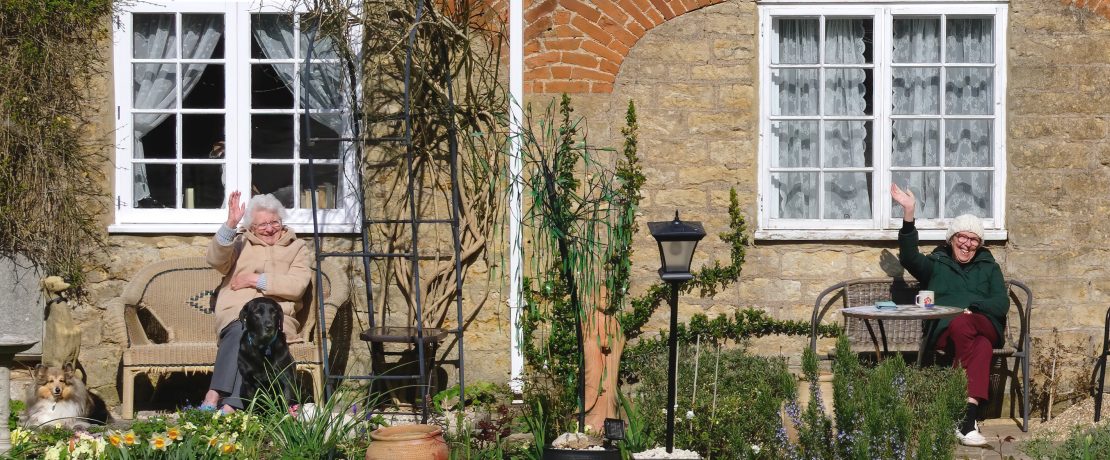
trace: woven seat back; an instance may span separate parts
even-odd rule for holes
[[[895,278],[873,278],[848,281],[844,287],[844,307],[850,307],[874,305],[880,301],[892,301],[898,304],[912,304],[920,286],[917,281]],[[917,320],[885,320],[884,325],[888,345],[892,349],[906,348],[916,350],[921,337],[921,322]],[[853,344],[871,344],[871,338],[862,320],[855,318],[847,318],[845,322],[845,331]]]
[[[194,257],[169,260],[148,265],[134,279],[146,281],[129,285],[128,289],[138,289],[135,305],[139,307],[139,317],[144,320],[149,314],[155,322],[143,321],[147,334],[155,343],[178,342],[216,342],[213,294],[219,289],[223,277],[208,265],[203,257]]]

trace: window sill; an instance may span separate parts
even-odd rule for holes
[[[754,232],[754,239],[758,241],[896,241],[898,236],[898,230],[894,229],[890,230],[799,230],[761,229]],[[919,240],[924,241],[943,241],[946,231],[942,229],[919,229]],[[1004,241],[1008,239],[1008,231],[1004,229],[985,230],[985,240],[990,241]]]
[[[164,224],[145,223],[141,224],[116,224],[108,225],[108,234],[215,234],[220,225],[219,223],[197,223],[191,224],[169,223]],[[355,224],[322,224],[319,231],[324,234],[357,234],[359,230]],[[313,234],[312,224],[287,224],[302,238]]]

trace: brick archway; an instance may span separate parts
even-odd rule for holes
[[[529,93],[607,93],[612,91],[616,76],[624,59],[631,48],[647,31],[669,20],[688,12],[725,1],[718,0],[526,0],[524,7],[524,92]]]

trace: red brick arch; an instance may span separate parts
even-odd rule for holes
[[[680,15],[725,0],[524,0],[524,89],[526,93],[611,93],[616,76],[625,57],[631,48],[648,30]]]

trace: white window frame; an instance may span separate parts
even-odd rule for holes
[[[1008,236],[1005,228],[1006,154],[1006,59],[1008,16],[1008,3],[958,0],[941,3],[929,3],[918,1],[862,1],[847,3],[824,0],[801,2],[793,0],[761,0],[759,4],[759,27],[760,103],[758,173],[759,206],[755,238],[769,240],[894,240],[902,224],[902,218],[892,216],[889,191],[891,178],[891,98],[888,90],[891,76],[891,25],[894,16],[992,16],[994,20],[994,69],[995,75],[992,159],[992,173],[992,217],[983,220],[987,240],[1004,240]],[[874,157],[872,161],[872,219],[845,221],[794,219],[772,219],[771,214],[777,194],[772,185],[770,169],[773,138],[771,134],[771,103],[774,91],[771,78],[771,48],[774,44],[773,19],[785,16],[805,17],[836,16],[874,16],[873,80],[883,84],[874,86],[872,137]],[[918,219],[916,225],[922,240],[943,240],[948,219]]]
[[[130,202],[133,195],[132,159],[134,155],[132,117],[133,104],[132,13],[223,13],[225,20],[224,58],[211,60],[225,64],[225,104],[223,109],[176,109],[182,112],[225,113],[225,195],[235,189],[249,194],[251,162],[250,155],[235,155],[235,152],[250,152],[250,100],[251,94],[250,65],[258,60],[250,58],[251,40],[250,18],[252,13],[277,13],[304,12],[302,2],[287,0],[264,0],[194,1],[149,0],[126,5],[115,26],[113,35],[116,144],[115,148],[114,221],[108,228],[109,233],[212,233],[227,219],[226,201],[221,209],[147,208],[134,208]],[[345,182],[344,193],[336,198],[336,208],[317,210],[318,229],[323,233],[351,233],[360,231],[361,225],[357,218],[357,185],[356,164],[352,147],[341,165],[341,180]],[[287,209],[286,224],[298,233],[307,234],[313,231],[312,209]],[[185,164],[179,159],[176,164]]]

